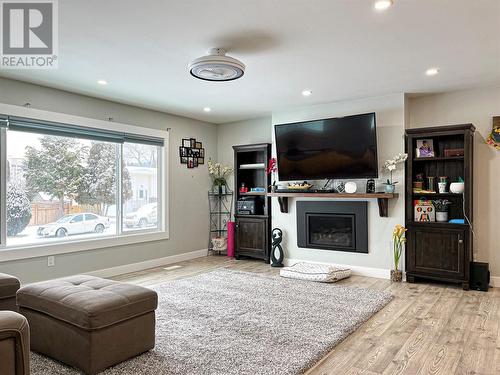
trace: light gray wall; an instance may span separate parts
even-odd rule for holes
[[[500,278],[500,257],[498,236],[500,204],[500,152],[485,143],[485,139],[490,133],[492,129],[492,116],[500,116],[500,87],[480,88],[409,98],[409,124],[411,128],[469,123],[475,124],[476,129],[474,151],[474,228],[476,235],[474,240],[475,254],[475,260],[489,262],[492,276]]]
[[[187,169],[185,165],[180,165],[178,149],[182,138],[194,137],[203,143],[207,157],[217,158],[217,132],[216,125],[205,123],[199,121],[89,97],[12,80],[0,78],[0,103],[15,105],[22,105],[29,102],[32,108],[104,120],[112,117],[116,122],[157,129],[171,128],[170,134],[169,195],[170,208],[169,219],[170,239],[167,240],[74,253],[56,256],[56,266],[48,268],[46,257],[2,262],[0,252],[0,272],[13,274],[28,282],[103,269],[207,248],[208,214],[206,192],[210,185],[206,164],[194,169]]]
[[[271,143],[271,116],[254,119],[231,123],[222,124],[217,126],[217,147],[218,153],[217,160],[225,165],[229,165],[233,166],[234,162],[234,154],[231,146],[260,143]],[[234,174],[228,179],[228,183],[231,189],[233,188],[234,180]]]

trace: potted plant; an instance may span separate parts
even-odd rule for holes
[[[432,202],[435,209],[436,219],[437,222],[447,222],[448,220],[448,209],[450,204],[451,206],[451,202],[445,199],[440,199],[438,200],[433,200]]]
[[[391,275],[391,281],[398,282],[402,282],[402,271],[399,270],[399,264],[403,249],[403,245],[406,241],[405,233],[407,230],[403,225],[397,224],[394,229],[392,238],[393,240],[392,247],[394,262],[394,268],[391,272],[390,277]]]
[[[221,163],[215,162],[209,159],[207,163],[208,170],[210,175],[212,179],[212,191],[222,195],[223,189],[227,188],[227,183],[226,178],[230,176],[233,172],[233,168],[229,166],[222,166]]]
[[[384,165],[384,169],[389,171],[390,173],[390,177],[385,184],[386,185],[386,189],[385,189],[387,193],[394,193],[395,191],[395,185],[398,181],[393,181],[393,171],[396,170],[398,164],[403,163],[406,161],[408,155],[405,153],[399,153],[391,159],[385,161]]]

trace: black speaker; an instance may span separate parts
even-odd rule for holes
[[[480,262],[472,262],[470,266],[470,289],[475,290],[483,291],[487,292],[489,287],[490,277],[489,264]]]

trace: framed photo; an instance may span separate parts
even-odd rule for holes
[[[198,158],[194,157],[196,158],[193,158],[193,167],[198,167]]]
[[[190,146],[191,148],[195,148],[196,146],[196,139],[194,138],[190,138]]]
[[[195,148],[200,149],[202,148],[202,142],[195,142]]]
[[[200,157],[198,157],[198,163],[199,165],[203,165],[204,163],[204,158]]]
[[[202,158],[206,157],[205,156],[205,149],[203,148],[200,149],[200,155],[198,155]]]
[[[181,164],[188,164],[188,157],[186,156],[181,156]]]
[[[184,147],[179,147],[179,154],[181,158],[183,157],[187,157],[188,155],[188,148]]]
[[[188,157],[187,160],[187,167],[190,168],[194,168],[194,159],[192,157]]]
[[[182,139],[182,147],[188,148],[191,147],[191,140],[189,139]]]
[[[414,200],[414,220],[417,222],[435,222],[435,210],[434,206],[430,200],[421,199],[423,200]]]
[[[433,140],[431,139],[422,139],[416,141],[417,145],[416,146],[416,154],[417,158],[434,157],[435,157],[435,153],[434,149]]]
[[[195,157],[200,157],[200,149],[194,148],[192,150],[191,148],[192,156]]]

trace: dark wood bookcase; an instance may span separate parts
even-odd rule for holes
[[[261,259],[268,263],[270,258],[271,206],[270,197],[267,196],[268,189],[271,184],[270,175],[267,175],[266,171],[271,154],[271,144],[266,143],[260,144],[233,146],[234,152],[235,183],[234,190],[237,198],[235,214],[236,230],[235,256],[237,260],[243,256]],[[237,209],[238,205],[238,199],[247,198],[255,199],[256,206],[256,210],[254,214],[239,214]],[[250,189],[256,187],[260,187],[264,188],[265,192],[256,192],[240,193],[239,190],[242,183]]]
[[[427,279],[461,284],[466,291],[469,287],[470,266],[473,256],[473,244],[472,231],[468,221],[473,222],[473,140],[475,128],[472,124],[406,129],[406,151],[409,157],[406,163],[405,190],[407,239],[406,252],[406,276],[408,282],[414,282],[419,279]],[[445,199],[450,200],[449,213],[449,219],[464,219],[464,224],[458,224],[446,222],[415,222],[414,217],[414,201],[423,198],[428,200]],[[456,194],[449,192],[449,183],[447,193],[438,193],[437,182],[439,176],[446,176],[450,182],[455,182],[461,177],[464,181],[464,194]],[[417,174],[424,174],[424,186],[428,176],[435,177],[435,187],[436,193],[427,193],[415,192],[413,184]],[[433,157],[417,157],[417,140],[432,139],[435,153]],[[463,156],[445,155],[445,151],[451,149],[463,149]]]

